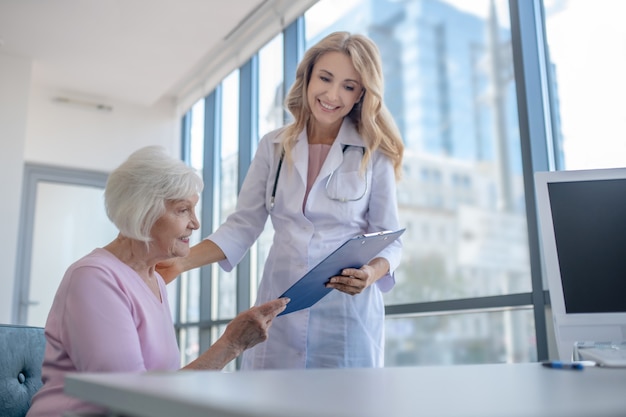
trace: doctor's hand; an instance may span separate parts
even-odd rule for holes
[[[170,283],[184,271],[181,258],[173,258],[168,260],[157,263],[155,269],[162,277],[166,283]]]
[[[350,295],[355,295],[360,293],[385,275],[389,270],[389,262],[384,258],[375,258],[366,265],[364,265],[360,268],[346,268],[342,270],[341,275],[332,277],[326,285],[326,287],[335,289]]]
[[[332,288],[350,295],[355,295],[360,293],[374,282],[375,282],[374,275],[374,270],[370,265],[365,265],[360,268],[361,269],[347,268],[341,271],[342,275],[331,277],[330,281],[326,285],[327,288]]]

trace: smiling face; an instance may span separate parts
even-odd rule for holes
[[[169,200],[165,202],[166,211],[155,223],[151,230],[151,251],[158,253],[166,259],[177,257],[185,257],[189,252],[189,239],[193,231],[199,229],[199,222],[195,213],[195,208],[199,198],[197,194],[186,199],[176,200]]]
[[[363,93],[361,77],[354,67],[349,56],[340,52],[329,52],[320,56],[313,67],[307,90],[307,100],[312,113],[312,121],[318,128],[338,130],[344,117],[349,114],[354,105],[359,101]]]

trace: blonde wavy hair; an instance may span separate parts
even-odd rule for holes
[[[287,161],[292,161],[291,153],[300,132],[307,127],[311,117],[311,111],[307,99],[307,90],[314,65],[321,56],[329,52],[342,52],[350,58],[355,69],[360,74],[364,93],[359,102],[355,104],[347,116],[353,121],[357,131],[364,140],[366,147],[362,163],[362,168],[366,166],[373,152],[379,150],[392,160],[396,179],[400,178],[404,146],[397,126],[383,101],[384,85],[380,52],[374,42],[364,35],[341,31],[332,33],[307,50],[296,71],[295,81],[286,97],[285,106],[295,119],[293,123],[286,126],[282,133],[282,143]]]

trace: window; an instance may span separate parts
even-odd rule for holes
[[[179,343],[181,354],[181,364],[187,364],[198,356],[200,347],[198,326],[187,326],[188,323],[195,323],[199,322],[200,284],[200,271],[196,269],[182,274],[178,281],[178,315],[177,320],[179,327]],[[187,127],[186,147],[188,151],[186,157],[187,163],[201,173],[203,172],[204,162],[204,146],[205,130],[204,120],[205,104],[204,100],[199,100],[188,113],[183,124]],[[202,237],[198,232],[191,235],[190,245],[198,243]],[[197,206],[197,216],[201,219],[202,205],[201,199]]]
[[[227,216],[235,210],[238,192],[238,183],[239,117],[239,71],[235,70],[222,81],[221,110],[221,136],[217,137],[220,159],[220,174],[217,180],[219,188],[218,211],[214,217],[219,220],[214,224],[214,229],[226,220]],[[212,307],[216,310],[211,315],[218,319],[227,319],[235,316],[237,309],[236,299],[237,267],[227,273],[216,264],[213,267],[213,276],[218,277],[214,282]]]
[[[493,13],[488,0],[471,2],[366,0],[352,2],[342,10],[331,0],[321,0],[305,14],[308,47],[330,32],[344,30],[366,34],[376,42],[382,54],[385,79],[385,101],[402,133],[406,148],[404,176],[398,187],[401,224],[422,223],[422,229],[408,230],[403,237],[403,260],[396,274],[396,287],[384,296],[388,306],[513,294],[530,291],[531,285],[525,215],[524,195],[509,24],[507,3],[499,0]],[[453,314],[416,318],[409,314],[405,318],[389,317],[387,329],[386,365],[471,362],[502,362],[503,358],[524,361],[534,360],[532,313],[526,308],[513,314],[506,308],[486,314]],[[427,355],[412,354],[415,344],[425,346],[419,334],[445,336],[447,349],[434,349]],[[486,331],[478,334],[451,331],[477,321],[483,320]]]
[[[554,100],[558,100],[557,110],[553,115],[553,134],[563,136],[555,142],[563,144],[555,151],[561,161],[560,169],[585,169],[622,167],[626,165],[626,119],[623,113],[623,98],[626,94],[626,54],[623,49],[626,32],[622,17],[626,11],[626,4],[618,0],[605,0],[590,2],[582,0],[563,2],[552,0],[545,2],[545,14],[548,50],[552,66]]]
[[[560,2],[546,0],[547,56],[542,23],[543,3],[518,0],[406,0],[353,0],[347,1],[321,0],[253,56],[252,81],[234,71],[205,101],[215,107],[200,110],[200,102],[185,115],[188,147],[194,167],[219,166],[218,178],[206,184],[204,201],[214,201],[219,210],[208,220],[214,228],[233,210],[245,160],[243,153],[252,155],[259,137],[284,124],[283,95],[291,85],[300,52],[335,29],[366,34],[376,42],[382,54],[385,78],[385,100],[402,133],[406,148],[402,179],[398,186],[399,212],[405,228],[403,261],[396,274],[396,287],[386,295],[386,366],[473,363],[526,362],[548,358],[545,297],[538,260],[538,246],[534,216],[534,196],[526,191],[533,171],[554,166],[573,168],[623,165],[625,141],[609,143],[610,138],[623,136],[624,123],[610,99],[625,89],[621,75],[625,66],[612,43],[624,39],[613,8],[622,4],[605,0],[590,9],[584,0]],[[239,285],[234,271],[226,275],[214,265],[208,278],[189,275],[180,280],[178,325],[182,348],[188,357],[208,347],[207,337],[213,339],[254,294],[273,233],[269,225],[251,252],[251,261],[239,265],[238,277],[249,277],[251,288]],[[236,128],[249,117],[257,135],[253,142]],[[597,62],[610,62],[611,77],[600,77],[589,71],[599,70]],[[588,29],[593,13],[603,13],[602,28]],[[219,158],[209,161],[207,147],[219,148]],[[583,87],[592,99],[577,99]],[[256,109],[251,115],[244,115],[247,107]]]
[[[285,117],[283,107],[283,99],[285,95],[285,89],[283,73],[283,56],[284,52],[283,43],[283,37],[282,32],[259,51],[259,102],[258,111],[259,131],[258,140],[268,133],[284,125]],[[252,299],[256,299],[256,289],[262,275],[265,261],[269,252],[273,236],[273,230],[268,220],[264,231],[257,240],[255,258],[253,264],[257,267],[251,270],[252,279],[251,286]]]

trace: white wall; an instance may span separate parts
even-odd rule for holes
[[[0,229],[3,237],[0,241],[0,263],[3,267],[0,279],[0,323],[12,322],[14,287],[23,168],[24,162],[109,172],[118,165],[133,151],[143,146],[155,144],[163,146],[176,156],[180,151],[180,121],[173,103],[163,101],[149,107],[68,93],[52,86],[37,85],[35,72],[30,61],[0,54],[0,190],[3,200],[0,206]],[[55,102],[54,98],[61,96],[103,103],[114,107],[110,113],[88,108]]]
[[[108,172],[117,166],[133,151],[143,146],[152,144],[165,146],[174,156],[180,153],[179,136],[179,121],[173,104],[162,102],[149,108],[134,105],[126,103],[81,96],[60,92],[53,87],[35,85],[32,89],[28,111],[27,133],[24,159],[29,162],[88,169]],[[110,112],[100,111],[90,107],[59,103],[53,99],[60,96],[106,104],[114,109]]]
[[[19,216],[27,114],[28,101],[32,68],[30,61],[0,54],[0,193],[2,200],[0,207],[0,262],[2,266],[0,274],[0,323],[10,323],[14,287],[15,263],[17,247],[18,221]]]

